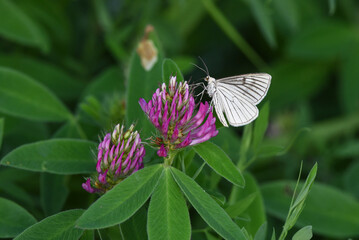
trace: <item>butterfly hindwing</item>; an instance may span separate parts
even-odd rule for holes
[[[217,114],[220,120],[224,126],[228,126],[223,115],[223,111],[224,112],[229,123],[231,125],[236,127],[245,125],[253,121],[258,115],[258,111],[257,107],[253,104],[249,102],[244,98],[239,95],[236,95],[230,92],[226,89],[219,86],[218,87],[217,91],[214,97],[214,101],[219,103],[217,105],[215,104]],[[222,114],[217,113],[222,111]],[[218,110],[217,106],[220,106]]]

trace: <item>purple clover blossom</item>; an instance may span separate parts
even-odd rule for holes
[[[143,158],[145,154],[145,150],[143,145],[141,142],[140,134],[136,131],[134,131],[134,125],[131,125],[128,131],[124,132],[124,127],[118,124],[112,133],[107,133],[98,147],[97,166],[96,164],[97,177],[89,178],[81,185],[87,192],[92,193],[98,192],[103,193],[111,189],[115,185],[130,175],[143,167]]]
[[[196,111],[194,98],[190,92],[187,82],[181,82],[177,83],[176,78],[172,76],[170,79],[168,90],[164,82],[161,87],[156,90],[151,99],[147,103],[142,97],[139,101],[140,106],[154,126],[158,129],[161,135],[153,142],[159,147],[160,147],[157,153],[159,156],[166,157],[169,151],[173,151],[190,145],[194,145],[208,140],[218,134],[218,131],[215,126],[215,122],[216,120],[208,103],[209,102],[200,103],[199,109]]]

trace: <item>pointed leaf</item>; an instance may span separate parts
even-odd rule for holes
[[[153,166],[147,167],[134,173],[105,194],[89,207],[78,221],[77,225],[81,228],[87,229],[104,228],[118,224],[126,220],[130,217],[145,203],[152,193],[157,184],[159,178],[163,170],[163,165],[155,165]]]
[[[261,109],[258,117],[255,121],[253,133],[253,140],[252,147],[256,153],[257,152],[258,152],[260,148],[259,147],[262,142],[266,131],[268,126],[269,110],[269,102],[266,102]]]
[[[174,180],[169,168],[166,168],[152,196],[148,212],[148,217],[147,230],[149,239],[157,240],[166,239],[180,240],[185,239],[190,239],[191,235],[191,231],[190,220],[186,202],[179,188]]]
[[[234,223],[223,209],[207,194],[205,192],[194,180],[175,168],[171,168],[172,175],[183,192],[192,205],[200,215],[206,223],[225,239],[233,239],[237,240],[246,239],[240,228]]]
[[[302,202],[304,202],[307,197],[310,190],[314,182],[317,172],[317,163],[315,163],[308,175],[304,184],[302,188],[294,202],[292,207],[290,208],[294,208]]]
[[[150,133],[152,127],[149,121],[145,116],[138,102],[140,98],[144,98],[147,102],[151,99],[153,94],[161,81],[162,63],[163,55],[160,44],[154,31],[150,31],[148,34],[148,38],[147,41],[152,41],[153,45],[156,49],[157,53],[156,52],[157,56],[150,56],[157,60],[152,67],[147,71],[141,63],[141,58],[137,51],[134,52],[131,59],[129,70],[129,76],[127,90],[126,122],[129,123],[136,121],[137,123],[137,128],[142,129],[141,136],[144,136],[144,138],[150,137]],[[151,52],[151,44],[145,44],[146,50]]]
[[[96,163],[92,154],[91,151],[97,147],[94,142],[71,139],[55,139],[51,140],[47,140],[23,145],[17,148],[5,156],[1,161],[1,165],[9,166],[27,170],[63,174],[73,174],[94,172]]]
[[[256,233],[254,237],[254,240],[265,240],[266,238],[267,226],[267,222],[266,222],[262,224]]]
[[[245,183],[244,179],[241,173],[233,163],[231,160],[223,150],[213,143],[208,141],[194,146],[193,148],[200,157],[214,170],[220,175],[227,179],[227,180],[240,187],[244,187]]]
[[[299,230],[293,235],[292,240],[310,240],[312,237],[313,236],[312,231],[312,226],[308,226],[304,227]]]
[[[276,240],[276,237],[275,230],[273,227],[272,237],[271,235],[271,240]]]
[[[313,232],[321,234],[329,237],[338,238],[345,238],[355,236],[359,234],[359,205],[358,201],[348,194],[330,186],[318,183],[315,183],[312,188],[305,202],[305,206],[295,226],[303,227],[310,223],[313,227]],[[262,185],[261,190],[264,197],[266,208],[269,214],[279,218],[285,220],[295,185],[295,181],[276,181]],[[303,183],[298,186],[303,187]]]
[[[28,227],[36,223],[36,219],[29,213],[23,208],[19,205],[11,201],[4,198],[0,198],[0,238],[8,238],[16,236],[23,231]]]
[[[71,118],[71,114],[63,104],[46,88],[29,77],[19,72],[6,68],[0,67],[0,111],[12,115],[38,121],[62,121]]]
[[[75,228],[75,224],[76,220],[80,217],[84,210],[78,209],[70,210],[62,212],[44,219],[30,227],[23,232],[14,239],[19,240],[49,240],[72,239],[78,239],[82,235],[83,231],[82,229]]]
[[[181,71],[175,62],[171,59],[170,59],[167,58],[163,60],[162,67],[162,81],[167,84],[168,83],[171,76],[176,76],[178,82],[184,81],[184,79]]]

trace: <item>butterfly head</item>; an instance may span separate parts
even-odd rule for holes
[[[214,78],[209,76],[208,74],[204,79],[205,81],[211,83],[209,82],[213,82],[216,80]]]

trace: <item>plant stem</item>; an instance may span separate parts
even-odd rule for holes
[[[169,152],[169,153],[167,157],[165,157],[164,164],[164,166],[168,167],[171,166],[176,155],[176,152],[170,151]]]

